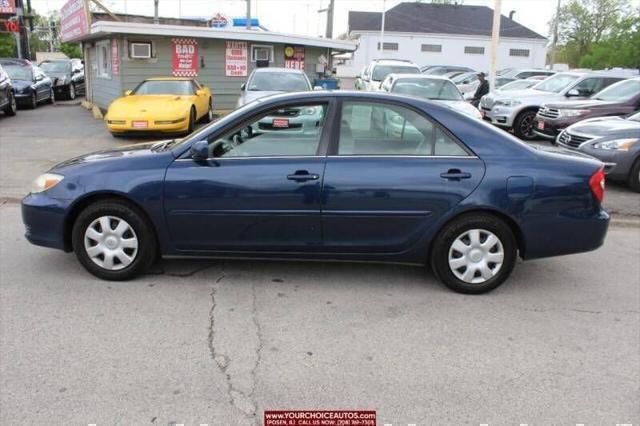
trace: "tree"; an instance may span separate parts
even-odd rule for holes
[[[640,11],[637,13],[618,22],[613,28],[611,33],[606,39],[599,43],[595,43],[592,47],[590,53],[584,56],[580,61],[580,66],[583,67],[597,69],[617,67],[635,68],[640,70]]]
[[[16,43],[15,36],[11,33],[0,33],[0,57],[16,57],[17,55]]]
[[[83,56],[82,51],[79,44],[73,43],[61,43],[60,46],[60,51],[70,58],[82,58]]]

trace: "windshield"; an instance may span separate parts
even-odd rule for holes
[[[420,72],[419,68],[413,66],[393,65],[377,65],[374,69],[372,77],[372,80],[377,81],[381,81],[385,79],[388,75],[392,73],[403,74],[419,74]]]
[[[627,118],[628,120],[640,122],[640,112],[638,112],[634,114]]]
[[[132,93],[136,95],[193,95],[194,93],[193,87],[190,80],[148,80],[141,83]]]
[[[500,90],[504,91],[513,90],[520,90],[529,88],[533,86],[534,85],[539,83],[539,81],[521,80],[517,80],[515,81],[509,82],[500,87]]]
[[[640,80],[625,80],[614,84],[602,90],[593,97],[594,99],[606,101],[624,101],[632,98],[640,94]]]
[[[463,81],[471,79],[470,80],[469,82],[477,80],[477,76],[475,72],[468,72],[459,75],[450,80],[455,84],[461,84]]]
[[[404,94],[426,99],[459,101],[463,100],[460,93],[454,84],[447,80],[430,79],[420,78],[403,78],[396,81],[392,88],[391,92],[399,94]]]
[[[54,62],[44,62],[40,64],[40,68],[46,73],[67,73],[71,71],[71,66],[70,62],[62,61],[58,61]]]
[[[285,72],[258,72],[253,75],[248,86],[248,91],[282,91],[286,92],[307,91],[311,89],[310,85],[305,75],[301,73]]]
[[[535,90],[538,90],[548,92],[558,93],[565,89],[568,86],[579,78],[579,76],[567,74],[557,74],[557,75],[550,77],[546,79],[535,87]]]
[[[31,68],[27,66],[11,65],[5,65],[4,67],[6,72],[12,80],[23,80],[32,81],[33,79]]]

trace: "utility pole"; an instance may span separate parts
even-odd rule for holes
[[[386,0],[382,0],[382,8],[381,27],[379,43],[379,49],[381,53],[381,55],[384,55],[384,37],[385,27],[386,5]]]
[[[491,91],[496,87],[494,86],[497,67],[497,57],[499,42],[500,30],[501,10],[501,6],[502,0],[494,0],[494,9],[492,31],[491,47],[490,58],[490,70],[489,83]]]
[[[251,30],[251,0],[246,0],[246,28],[247,30]]]
[[[154,24],[159,24],[159,0],[154,0]]]
[[[552,44],[552,48],[550,58],[550,68],[552,71],[555,63],[556,47],[558,38],[558,28],[560,8],[560,4],[561,0],[557,0],[556,14],[555,16],[553,41]]]
[[[329,5],[327,11],[327,20],[326,27],[325,38],[330,39],[332,38],[333,32],[334,9],[334,0],[330,0]]]

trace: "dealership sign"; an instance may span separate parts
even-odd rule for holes
[[[120,58],[118,48],[118,39],[111,39],[111,74],[116,76],[120,74]]]
[[[9,20],[0,20],[0,32],[10,32],[19,33],[20,31],[20,25],[18,20],[16,19],[11,19]]]
[[[241,41],[226,41],[225,44],[226,48],[225,55],[225,75],[233,77],[246,77],[248,68],[248,47],[247,42]]]
[[[219,29],[227,27],[229,24],[229,19],[224,15],[220,13],[216,13],[211,19],[209,22],[210,22],[210,26],[213,28],[217,28]]]
[[[0,0],[0,14],[14,14],[16,13],[15,0]]]
[[[284,51],[285,60],[284,64],[285,68],[288,68],[304,70],[305,65],[304,62],[305,51],[304,47],[300,46],[285,46]]]
[[[193,77],[197,76],[198,46],[196,39],[181,38],[177,38],[172,40],[172,49],[173,53],[172,70],[173,75],[177,77]]]
[[[84,0],[69,0],[62,8],[60,12],[60,35],[61,41],[66,42],[74,40],[88,34],[89,28]]]

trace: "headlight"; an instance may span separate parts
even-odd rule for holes
[[[39,193],[47,190],[53,187],[63,180],[63,176],[51,173],[45,173],[36,178],[33,183],[31,189],[31,193]]]
[[[628,151],[630,147],[637,143],[640,139],[636,138],[627,138],[623,139],[618,139],[600,142],[593,144],[593,148],[598,149],[609,150]]]
[[[510,99],[506,99],[504,100],[497,100],[495,101],[495,105],[506,106],[510,107],[511,106],[516,106],[521,104],[521,101]]]
[[[582,115],[586,114],[590,112],[590,110],[586,109],[559,109],[559,115],[562,117],[573,117]]]

